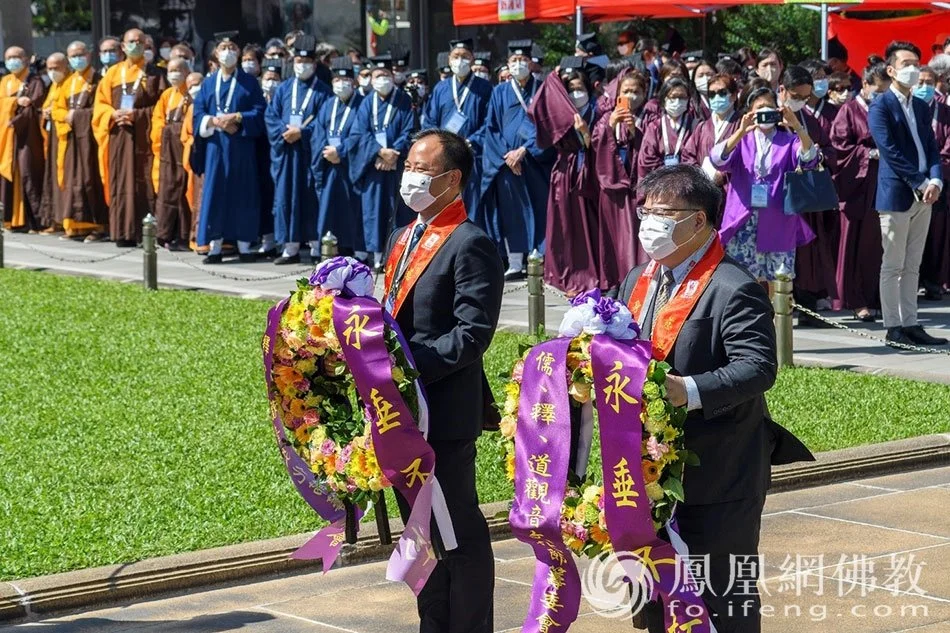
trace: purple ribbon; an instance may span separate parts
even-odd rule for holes
[[[695,592],[685,590],[695,586],[685,560],[679,558],[673,546],[656,535],[642,472],[641,459],[642,426],[640,422],[642,390],[652,354],[652,346],[649,341],[631,340],[620,341],[604,335],[595,335],[591,344],[591,360],[600,426],[606,524],[614,552],[633,554],[634,561],[618,556],[632,582],[643,581],[651,599],[663,596],[665,629],[672,631],[688,630],[694,633],[708,633],[712,630],[706,605]]]
[[[412,509],[403,533],[389,563],[386,578],[405,581],[418,596],[437,562],[431,543],[430,531],[435,459],[434,453],[417,426],[413,415],[393,380],[392,363],[385,339],[386,319],[381,305],[371,297],[340,297],[335,298],[333,309],[333,323],[347,365],[353,376],[357,390],[366,406],[367,420],[371,427],[373,444],[380,467],[386,477],[408,502]],[[408,358],[408,347],[400,335],[399,340]]]
[[[329,571],[339,554],[345,539],[345,510],[339,498],[319,483],[307,464],[296,452],[287,437],[284,426],[280,419],[280,410],[277,393],[272,378],[274,343],[281,317],[290,299],[286,298],[272,308],[268,314],[268,323],[262,346],[265,377],[271,409],[272,422],[279,449],[292,482],[302,497],[318,515],[331,524],[316,532],[315,536],[290,556],[296,559],[322,559],[323,573]],[[357,522],[362,514],[357,508]]]
[[[525,362],[520,396],[515,447],[515,496],[509,519],[514,534],[519,540],[532,546],[537,560],[531,600],[522,632],[565,631],[576,620],[580,602],[580,582],[573,556],[564,543],[560,526],[561,511],[567,485],[571,425],[567,381],[566,354],[571,339],[565,337],[544,342],[534,347]]]

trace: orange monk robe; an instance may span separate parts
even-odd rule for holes
[[[192,214],[192,227],[189,238],[189,246],[192,251],[206,254],[208,250],[207,246],[199,248],[196,239],[203,177],[194,173],[191,164],[191,155],[195,139],[193,125],[193,104],[189,102],[183,114],[184,118],[182,127],[181,138],[183,149],[182,163],[187,173],[186,190],[185,197]]]
[[[25,69],[18,73],[11,73],[0,79],[0,202],[4,204],[3,219],[4,225],[9,228],[39,229],[43,173],[43,143],[40,131],[40,116],[46,88],[40,77]],[[20,106],[17,102],[20,97],[28,97],[32,101],[28,107]]]
[[[152,166],[151,173],[152,181],[156,195],[160,189],[160,160],[162,144],[162,138],[165,127],[170,117],[176,122],[181,122],[184,114],[184,104],[187,99],[187,91],[183,83],[178,87],[169,87],[161,95],[153,110],[150,133],[153,155],[155,159]]]
[[[93,111],[93,127],[98,145],[100,172],[109,209],[109,228],[112,239],[118,242],[137,242],[141,236],[141,223],[150,206],[153,195],[151,181],[152,149],[149,137],[152,109],[159,97],[160,77],[145,74],[143,59],[121,61],[109,69],[97,87]],[[113,113],[122,108],[123,96],[131,101],[132,120],[130,125],[118,125],[113,119]]]
[[[66,212],[62,224],[68,234],[102,233],[108,218],[99,170],[97,145],[93,136],[92,122],[95,87],[98,77],[95,71],[90,67],[80,73],[72,73],[66,81],[66,86],[52,106],[52,116],[57,136],[57,180],[64,194]],[[72,112],[72,122],[67,120]]]
[[[155,216],[157,221],[156,236],[161,244],[172,242],[183,244],[188,241],[192,220],[191,212],[186,198],[187,176],[182,164],[184,147],[181,140],[185,107],[190,99],[184,85],[170,87],[163,92],[153,111],[151,129],[151,139],[154,159],[151,172],[155,195]]]
[[[43,137],[45,164],[40,216],[42,224],[49,227],[61,226],[65,215],[64,210],[64,197],[62,193],[62,157],[59,148],[59,140],[52,113],[53,105],[67,88],[68,76],[61,82],[57,83],[53,82],[49,85],[46,97],[42,105],[42,118],[41,133]]]

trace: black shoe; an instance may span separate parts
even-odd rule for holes
[[[222,263],[223,258],[222,254],[209,254],[204,258],[202,263],[206,265],[218,264]]]
[[[830,327],[820,320],[805,313],[799,313],[797,326],[800,327],[823,328]]]
[[[257,260],[257,255],[253,253],[239,253],[239,263],[255,263]]]
[[[116,240],[115,245],[119,248],[129,248],[134,247],[138,244],[133,240]]]
[[[858,311],[853,311],[853,318],[858,321],[867,323],[871,323],[875,322],[876,318],[873,312],[869,311],[864,315],[859,315]]]
[[[886,344],[897,343],[895,344],[914,345],[913,341],[906,336],[903,328],[899,327],[888,328],[887,334],[885,338]]]
[[[268,250],[262,252],[258,251],[255,256],[259,259],[272,259],[277,257],[278,255],[276,248],[272,248]]]
[[[300,257],[299,253],[292,256],[282,256],[275,259],[273,263],[276,265],[300,264]]]
[[[902,328],[905,338],[909,339],[913,344],[929,346],[940,346],[949,343],[947,338],[934,337],[926,333],[920,324],[915,326]]]
[[[525,271],[507,271],[504,276],[504,282],[510,282],[524,280],[527,276]]]

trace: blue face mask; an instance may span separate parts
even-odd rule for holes
[[[927,85],[917,85],[913,90],[913,95],[923,100],[929,104],[933,100],[935,93],[935,86]]]
[[[100,59],[101,63],[108,66],[115,64],[118,60],[118,53],[110,51],[105,52],[100,52]]]
[[[819,79],[814,81],[813,88],[813,92],[815,97],[819,99],[823,98],[827,95],[829,88],[829,79]]]
[[[88,60],[86,56],[74,56],[69,58],[69,64],[71,68],[75,71],[80,72],[84,71],[88,65]]]
[[[24,63],[22,59],[17,57],[13,57],[5,61],[5,66],[8,71],[12,73],[17,73],[21,71],[24,67]]]
[[[720,115],[728,111],[731,107],[731,102],[728,96],[722,96],[716,95],[709,100],[710,109],[715,113]]]

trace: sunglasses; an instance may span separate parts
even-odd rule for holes
[[[711,90],[707,93],[710,97],[715,96],[726,97],[731,94],[729,90],[724,88],[717,90]]]

